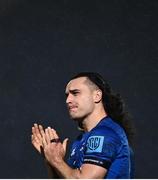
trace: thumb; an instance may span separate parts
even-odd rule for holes
[[[64,150],[66,153],[67,144],[69,139],[67,137],[65,140],[64,138],[63,145]]]

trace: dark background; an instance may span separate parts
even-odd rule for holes
[[[34,122],[40,123],[46,127],[49,125],[55,128],[62,138],[70,137],[70,144],[78,133],[76,124],[69,119],[65,105],[65,96],[64,94],[65,86],[70,77],[76,73],[82,71],[93,71],[101,73],[110,83],[115,91],[121,93],[126,102],[128,110],[132,114],[137,131],[135,150],[136,170],[136,178],[158,178],[157,165],[158,159],[157,155],[158,149],[157,139],[158,135],[157,109],[158,105],[157,100],[158,84],[158,40],[157,36],[158,28],[158,0],[129,1],[123,0],[90,1],[64,0],[0,0],[0,110],[0,178],[47,178],[46,169],[40,156],[33,148],[31,144],[31,128]]]

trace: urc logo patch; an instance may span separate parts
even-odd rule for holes
[[[87,143],[87,151],[85,151],[89,153],[90,152],[102,152],[103,144],[104,140],[104,136],[92,136],[88,138]]]

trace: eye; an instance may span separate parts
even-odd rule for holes
[[[78,92],[73,92],[72,94],[75,96],[76,96],[80,93]]]

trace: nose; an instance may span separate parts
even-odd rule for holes
[[[66,100],[66,104],[68,104],[72,102],[73,98],[74,97],[70,94],[68,94]]]

